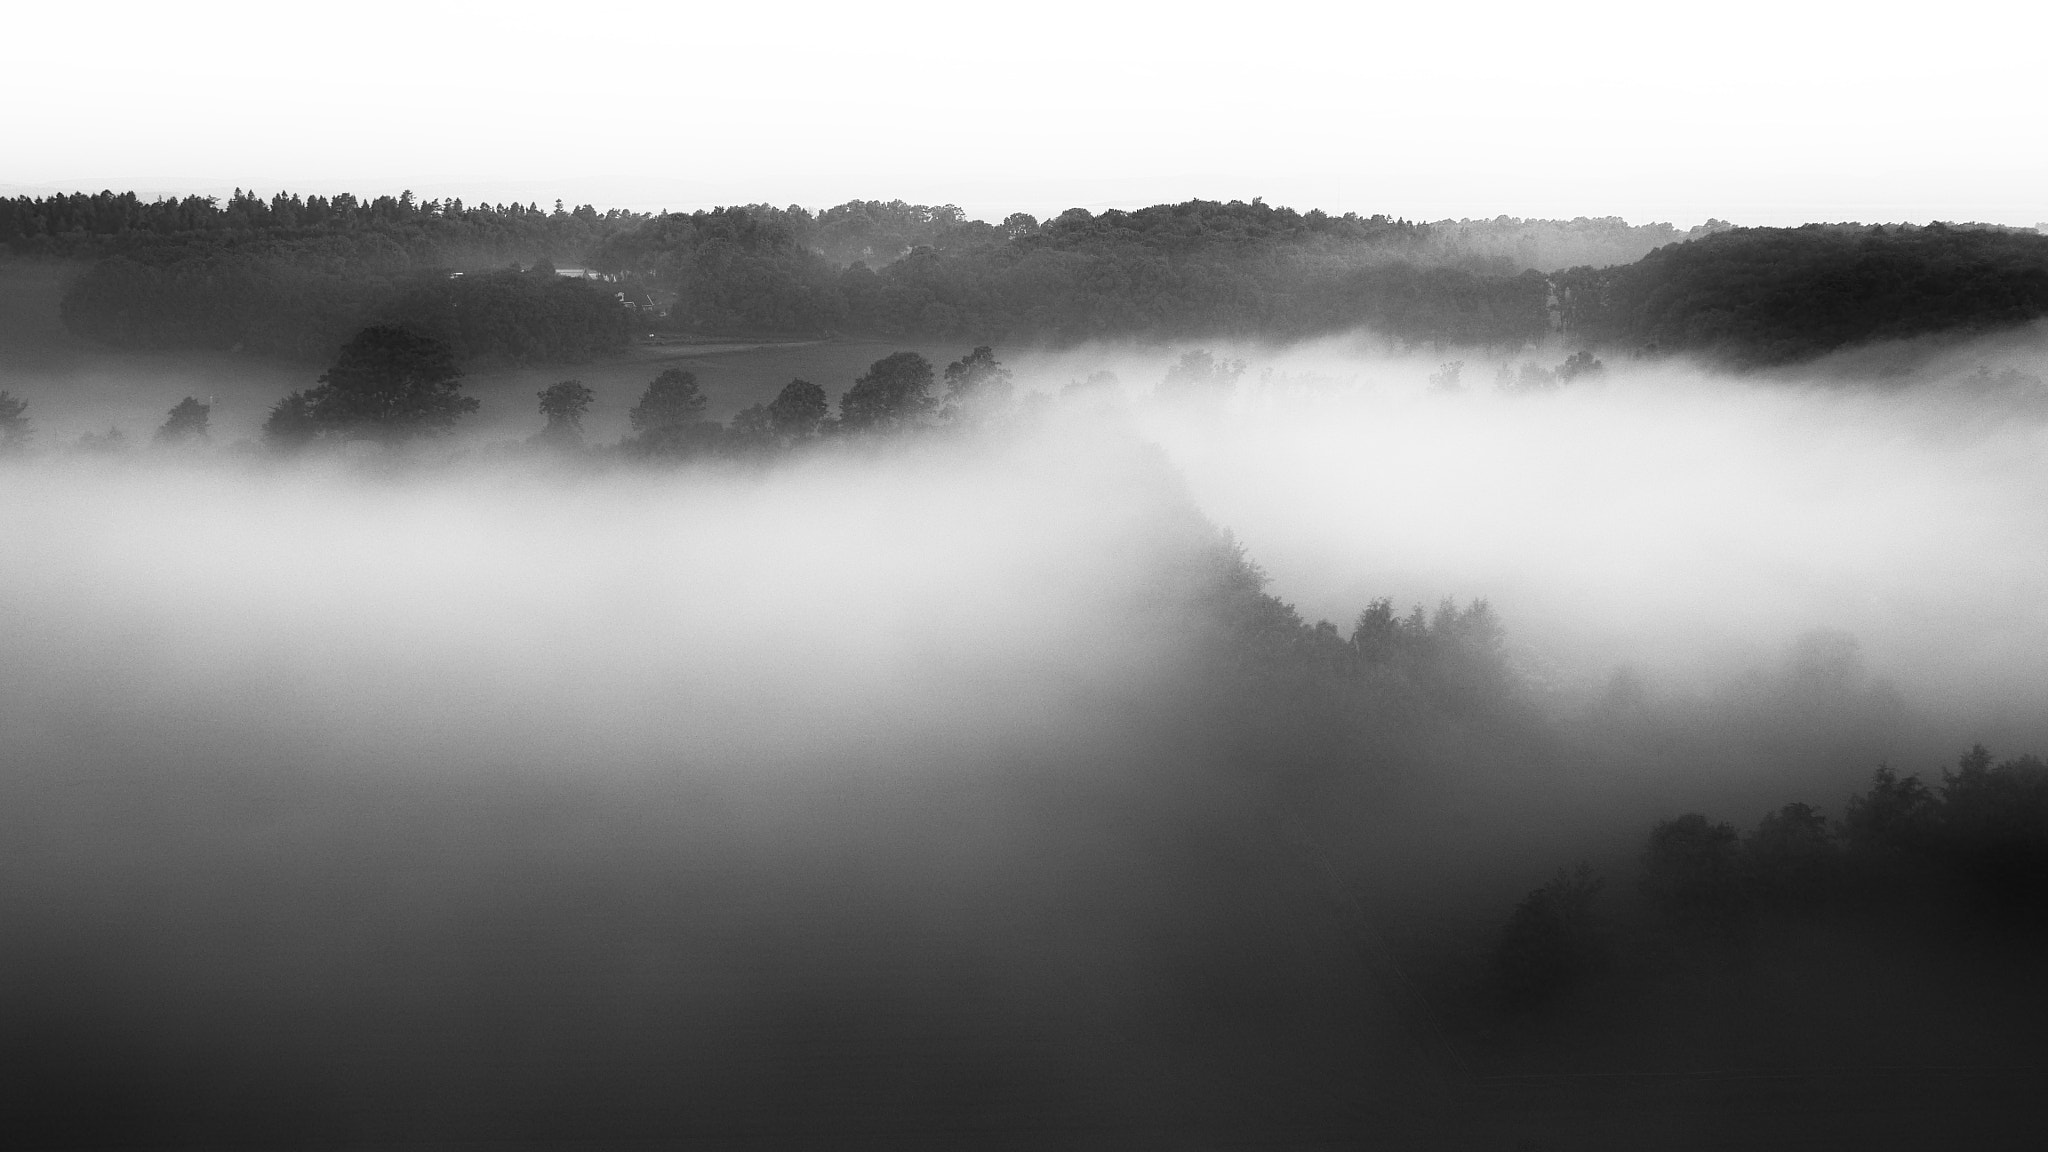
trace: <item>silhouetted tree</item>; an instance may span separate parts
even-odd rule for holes
[[[1807,803],[1791,803],[1765,817],[1743,843],[1742,855],[1760,896],[1778,902],[1812,907],[1826,897],[1838,871],[1840,853],[1826,817]]]
[[[312,402],[305,391],[293,391],[272,406],[261,429],[266,444],[274,448],[288,450],[299,448],[311,443],[320,433],[320,427],[312,413]]]
[[[1874,773],[1870,792],[1850,799],[1844,812],[1844,834],[1850,850],[1868,859],[1897,858],[1900,854],[1920,852],[1929,846],[1934,836],[1938,817],[1938,801],[1932,792],[1914,775],[1901,779],[1889,766],[1880,766]]]
[[[627,448],[642,455],[659,456],[685,456],[705,450],[714,444],[723,430],[719,425],[702,419],[708,402],[701,392],[695,374],[675,367],[664,370],[652,381],[628,414],[629,425],[636,435],[627,441]]]
[[[303,397],[304,417],[316,434],[394,442],[417,436],[447,433],[461,415],[478,410],[478,400],[458,394],[462,372],[446,344],[399,327],[375,326],[362,330],[343,347],[335,363]]]
[[[154,433],[154,442],[167,445],[182,443],[193,438],[205,438],[208,433],[210,406],[188,396],[183,399],[169,411],[167,421]]]
[[[1738,836],[1730,824],[1709,822],[1705,816],[1695,813],[1660,822],[1653,828],[1642,860],[1644,893],[1657,907],[1678,921],[1689,923],[1724,923],[1741,909],[1742,879],[1737,853]]]
[[[28,443],[33,433],[32,424],[25,415],[27,408],[26,402],[13,396],[7,390],[0,390],[0,451],[20,449]]]
[[[991,347],[984,345],[975,348],[966,356],[949,364],[943,372],[947,387],[946,408],[950,415],[974,418],[998,411],[1010,401],[1014,387],[1012,373],[995,359]]]
[[[2031,754],[1993,765],[1991,753],[1981,743],[1962,756],[1954,773],[1944,771],[1940,795],[1940,848],[1955,874],[1980,891],[2018,905],[2041,909],[2048,892],[2048,763]]]
[[[1395,617],[1392,599],[1383,597],[1373,600],[1360,614],[1355,623],[1350,642],[1365,661],[1371,664],[1386,663],[1394,658],[1401,639],[1399,624]]]
[[[538,407],[546,422],[543,428],[534,438],[535,442],[571,447],[582,443],[582,417],[594,399],[594,392],[575,379],[556,383],[538,393]]]
[[[768,405],[756,403],[735,413],[729,422],[723,438],[723,445],[727,451],[741,454],[769,450],[779,445],[772,429]]]
[[[930,391],[934,379],[931,363],[918,353],[905,351],[895,353],[875,362],[841,398],[840,428],[847,431],[887,431],[915,425],[931,411],[934,402]]]
[[[823,389],[815,384],[797,377],[784,387],[765,408],[768,430],[786,442],[801,441],[815,436],[829,413],[829,401]]]

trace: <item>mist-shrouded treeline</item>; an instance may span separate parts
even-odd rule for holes
[[[1793,228],[1723,230],[1690,243],[1665,246],[1624,267],[1576,267],[1553,278],[1561,328],[1577,340],[1645,353],[1678,352],[1748,368],[1797,363],[1863,343],[1907,340],[1941,332],[1971,334],[2033,322],[2048,314],[2048,238],[2031,229],[1979,225],[1953,226],[1936,222],[1927,226],[1816,224]]]
[[[432,332],[469,355],[556,363],[615,351],[630,326],[707,334],[867,333],[1048,341],[1212,333],[1291,338],[1371,324],[1408,341],[1519,343],[1548,331],[1544,287],[1525,271],[1628,260],[1685,235],[1668,225],[1630,226],[1618,220],[1413,222],[1248,204],[1197,202],[1094,214],[1078,208],[1042,222],[1018,213],[997,225],[965,218],[959,208],[861,200],[818,211],[761,205],[662,215],[390,197],[256,195],[239,191],[225,202],[196,197],[151,202],[111,193],[0,201],[0,240],[19,256],[95,260],[66,290],[64,320],[75,333],[115,347],[232,349],[312,361],[329,355],[352,331],[371,322],[403,322]],[[548,283],[557,265],[600,270],[611,283]],[[507,265],[539,270],[539,277],[509,275]]]
[[[2044,751],[2044,420],[2000,390],[1763,388],[1664,359],[1525,388],[1519,364],[1478,348],[1449,363],[1341,341],[1284,347],[1093,345],[1017,360],[1013,406],[970,419],[877,421],[765,457],[661,456],[461,439],[282,456],[195,444],[110,455],[46,449],[0,457],[9,504],[0,556],[0,902],[6,1114],[41,1144],[614,1140],[1142,1145],[1366,1140],[1405,1147],[1662,1146],[1803,1139],[2025,1147],[2029,961],[2041,944],[2031,916],[1934,902],[1933,920],[1886,918],[1887,901],[1700,919],[1691,898],[1801,829],[1859,830],[1913,772],[1930,781],[1979,741],[2006,759]],[[1905,1065],[1952,1094],[1918,1104],[1878,1079]],[[1697,1074],[1777,1076],[1761,1094]],[[2024,367],[2035,350],[2002,344],[1981,354]]]
[[[1196,201],[1098,213],[1076,208],[1042,221],[1020,212],[997,224],[967,219],[957,207],[858,200],[820,211],[759,205],[658,214],[376,197],[237,194],[223,203],[199,197],[146,203],[129,193],[0,201],[0,239],[18,256],[95,260],[66,287],[62,314],[72,332],[113,347],[231,349],[308,361],[323,359],[363,325],[402,322],[451,343],[465,357],[541,363],[584,360],[618,351],[636,329],[709,336],[856,334],[1063,346],[1097,339],[1301,339],[1367,328],[1406,346],[1519,348],[1561,334],[1580,345],[1638,357],[1679,353],[1748,368],[1797,363],[1863,343],[2015,326],[2048,313],[2048,244],[2031,230],[1963,224],[1735,228],[1717,220],[1687,231],[1606,219],[1414,222],[1249,203]]]

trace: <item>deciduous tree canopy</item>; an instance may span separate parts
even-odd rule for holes
[[[265,426],[266,436],[281,444],[301,443],[319,436],[397,441],[448,432],[460,416],[478,410],[479,401],[459,394],[462,372],[447,344],[400,327],[372,326],[353,337],[314,388],[292,394],[274,408]]]

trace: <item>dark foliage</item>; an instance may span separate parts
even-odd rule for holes
[[[722,426],[703,417],[707,403],[692,372],[670,367],[661,372],[648,386],[637,403],[628,412],[629,424],[634,434],[624,443],[627,450],[639,455],[654,457],[685,457],[709,451],[716,446],[723,431]]]
[[[0,390],[0,452],[25,447],[33,435],[32,422],[26,417],[27,403],[4,390]]]
[[[791,440],[801,440],[816,435],[829,412],[829,403],[822,388],[799,377],[784,387],[766,408],[767,424],[776,435]]]
[[[1649,917],[1611,938],[1629,947],[1603,948],[1584,912],[1593,890],[1563,874],[1516,907],[1492,953],[1494,987],[1514,1004],[1529,1004],[1554,996],[1609,962],[1653,986],[1670,986],[1687,969],[1765,964],[1782,980],[1814,959],[1802,951],[1821,935],[1880,942],[1900,958],[1966,940],[2015,942],[2034,949],[2048,923],[2048,764],[2031,755],[1996,763],[1981,744],[1963,755],[1937,791],[1884,767],[1875,771],[1869,790],[1850,798],[1839,826],[1808,803],[1787,803],[1741,837],[1734,827],[1694,812],[1655,824],[1640,860],[1640,888]]]
[[[188,396],[184,398],[169,411],[166,421],[155,433],[154,439],[157,444],[176,444],[207,437],[210,406]]]
[[[1955,772],[1944,772],[1940,796],[1938,851],[1948,868],[1970,887],[2001,903],[2029,907],[2039,916],[2048,897],[2048,763],[2031,754],[1993,765],[1990,752],[1979,744],[1961,757]]]
[[[225,203],[202,197],[144,202],[129,193],[0,202],[0,237],[17,251],[99,259],[69,290],[62,305],[66,325],[81,335],[121,347],[244,350],[303,360],[325,360],[354,332],[371,323],[405,323],[444,339],[465,356],[485,354],[525,360],[579,359],[620,345],[631,316],[615,290],[545,276],[529,287],[496,273],[477,286],[449,279],[449,271],[497,269],[587,250],[630,215],[512,205],[464,205],[460,200],[418,202],[409,193],[362,202],[351,196],[259,198],[239,192]]]
[[[295,390],[272,406],[262,426],[262,432],[265,442],[273,447],[288,450],[302,447],[310,443],[319,436],[321,429],[312,414],[312,400],[306,391]]]
[[[631,324],[658,322],[698,333],[861,333],[1061,342],[1111,336],[1292,338],[1365,327],[1413,344],[1520,345],[1563,329],[1585,340],[1629,349],[1696,352],[1751,366],[1790,362],[1862,341],[2017,323],[2048,314],[2048,238],[1988,227],[1812,225],[1795,229],[1629,227],[1617,220],[1418,222],[1199,200],[1096,215],[1077,208],[1042,222],[1018,214],[997,225],[966,219],[957,207],[857,200],[820,212],[760,205],[657,215],[376,197],[235,197],[150,201],[107,193],[0,201],[0,241],[19,252],[100,259],[66,296],[64,317],[76,332],[121,346],[236,348],[318,360],[364,323],[404,320],[449,341],[461,354],[572,361],[616,346]],[[576,261],[613,278],[603,287],[551,276],[554,266]],[[1603,260],[1548,275],[1541,251]],[[1552,376],[1568,382],[1600,368],[1585,351]],[[546,292],[501,272],[509,262],[534,267]],[[450,285],[453,269],[489,283]]]
[[[1513,912],[1493,952],[1492,963],[1502,989],[1514,1004],[1533,1004],[1568,992],[1605,966],[1609,948],[1599,933],[1593,905],[1604,883],[1584,863],[1574,872],[1560,871],[1552,881],[1528,894]]]
[[[394,321],[433,335],[449,345],[460,358],[495,356],[525,362],[578,362],[625,347],[633,319],[613,292],[585,281],[560,277],[546,270],[474,273],[455,277],[435,275],[404,287],[379,310]]]
[[[556,383],[537,393],[539,410],[546,420],[544,427],[534,438],[535,442],[573,448],[582,443],[582,418],[595,397],[593,391],[575,379]]]
[[[613,345],[627,324],[662,317],[673,327],[709,333],[811,333],[833,331],[1069,341],[1107,335],[1183,336],[1204,333],[1287,337],[1369,326],[1406,340],[1518,344],[1548,331],[1544,277],[1450,266],[1426,225],[1237,203],[1194,202],[1099,215],[1076,209],[1043,223],[1015,215],[1000,226],[965,219],[957,208],[857,201],[818,213],[759,205],[655,216],[395,199],[257,197],[239,192],[224,205],[201,198],[145,204],[129,194],[0,202],[0,238],[20,251],[100,258],[65,299],[66,322],[79,333],[120,346],[236,348],[303,358],[325,357],[354,329],[375,320],[403,321],[435,333],[464,354],[572,360]],[[497,272],[488,288],[447,283],[449,269],[475,277],[517,261],[546,272],[571,259],[603,271],[616,287],[567,286],[544,300]]]
[[[403,328],[377,325],[363,330],[345,344],[333,366],[319,378],[317,387],[292,394],[275,406],[265,424],[265,436],[279,447],[301,444],[321,436],[391,442],[446,433],[460,416],[478,410],[479,401],[459,394],[461,372],[450,349],[440,341]]]
[[[1743,845],[1745,869],[1753,898],[1767,906],[1812,910],[1835,893],[1840,877],[1840,841],[1824,815],[1810,804],[1794,802],[1763,818],[1758,827],[1745,838]]]
[[[2030,321],[2048,314],[2048,237],[2014,230],[1936,224],[1921,226],[1810,225],[1797,228],[1734,229],[1658,249],[1634,264],[1610,269],[1576,268],[1555,277],[1565,330],[1633,350],[1697,353],[1747,367],[1788,363],[1867,341],[1906,338],[1953,330],[1973,331]]]
[[[996,359],[990,346],[983,345],[973,349],[968,355],[949,364],[944,371],[946,386],[945,404],[950,411],[970,416],[999,410],[1011,400],[1014,389],[1012,373]]]
[[[932,412],[935,403],[931,393],[934,375],[931,363],[917,352],[896,352],[874,363],[841,398],[840,429],[850,432],[888,432],[916,425]]]
[[[1744,896],[1737,831],[1729,824],[1709,822],[1703,815],[1691,814],[1660,822],[1653,828],[1642,861],[1642,888],[1652,904],[1681,924],[1716,924],[1725,923],[1740,912]]]

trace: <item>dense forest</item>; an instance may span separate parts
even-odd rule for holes
[[[1019,213],[996,225],[967,219],[957,207],[855,201],[819,212],[761,205],[658,215],[386,197],[260,197],[240,191],[223,204],[199,197],[149,202],[109,193],[0,202],[0,238],[15,254],[96,259],[65,300],[65,318],[76,332],[120,346],[234,348],[319,361],[364,324],[396,321],[424,328],[470,355],[570,361],[615,347],[628,323],[707,335],[867,333],[1063,342],[1099,336],[1302,336],[1366,326],[1412,342],[1520,344],[1547,332],[1546,286],[1529,261],[1588,255],[1627,258],[1681,235],[1665,224],[1634,228],[1615,220],[1415,223],[1250,204],[1199,202],[1096,214],[1078,208],[1043,222]],[[560,264],[586,268],[607,278],[540,295],[501,276],[506,267],[546,270]],[[454,273],[500,272],[491,286],[446,283]],[[603,315],[598,300],[633,305],[625,317]]]
[[[1718,220],[1688,231],[1609,220],[1414,221],[1205,200],[1097,213],[1077,208],[1042,221],[1020,212],[997,224],[968,219],[957,207],[854,201],[821,211],[763,205],[656,214],[383,197],[257,196],[239,191],[224,203],[201,197],[146,202],[129,193],[0,200],[0,242],[19,255],[95,260],[63,301],[73,331],[119,347],[237,349],[320,362],[368,323],[408,324],[452,345],[460,355],[540,362],[579,361],[621,347],[635,327],[709,337],[848,334],[1061,344],[1096,338],[1294,339],[1363,328],[1412,346],[1519,348],[1554,337],[1629,354],[1690,353],[1743,368],[1790,363],[1863,342],[2021,323],[2048,314],[2048,240],[2030,231],[1966,225],[1734,228]]]
[[[1792,363],[1856,344],[1950,331],[1972,332],[2036,320],[2048,314],[2048,238],[2033,231],[1936,224],[1923,227],[1833,225],[1733,230],[1658,249],[1635,263],[1613,268],[1577,267],[1554,277],[1565,332],[1584,341],[1649,352],[1686,352],[1747,367]]]

